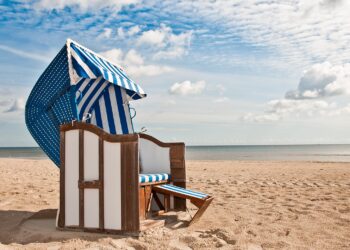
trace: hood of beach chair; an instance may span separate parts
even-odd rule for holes
[[[85,121],[101,128],[105,131],[112,134],[129,134],[134,132],[129,106],[129,101],[140,99],[147,96],[140,86],[131,80],[122,69],[122,68],[90,50],[69,39],[64,46],[49,65],[40,77],[33,88],[26,104],[25,113],[26,124],[32,136],[43,150],[55,164],[59,167],[60,163],[60,141],[59,128],[61,124],[68,123],[74,121]]]

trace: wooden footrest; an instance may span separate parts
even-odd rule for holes
[[[207,194],[190,190],[176,186],[168,184],[165,184],[161,185],[157,185],[152,187],[152,191],[163,194],[168,195],[173,195],[173,196],[185,199],[189,199],[194,205],[198,207],[198,210],[191,220],[189,225],[191,225],[197,221],[198,221],[200,217],[201,217],[208,207],[214,198]]]

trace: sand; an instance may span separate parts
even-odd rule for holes
[[[190,249],[210,249],[214,248],[231,249],[350,249],[350,163],[291,162],[273,161],[187,161],[188,187],[196,190],[206,192],[213,195],[215,199],[199,222],[191,227],[184,227],[171,224],[162,228],[156,228],[143,233],[138,238],[132,237],[56,231],[54,218],[58,203],[59,194],[58,189],[59,171],[49,160],[0,159],[0,249],[15,249],[19,248],[32,249]],[[183,212],[176,215],[183,221],[189,219],[189,215]],[[192,205],[189,212],[194,213]]]

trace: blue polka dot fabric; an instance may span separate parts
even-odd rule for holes
[[[25,115],[25,119],[28,129],[35,140],[52,161],[59,167],[60,163],[60,152],[59,125],[71,121],[77,116],[76,107],[74,103],[74,94],[71,89],[68,65],[67,47],[65,45],[40,77],[31,92],[26,104]]]

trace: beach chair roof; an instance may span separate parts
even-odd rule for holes
[[[113,63],[92,51],[69,39],[64,46],[42,74],[33,88],[26,104],[25,114],[26,122],[28,129],[38,144],[54,163],[59,167],[60,161],[60,143],[59,128],[61,124],[71,122],[75,120],[80,121],[88,118],[87,122],[98,126],[107,132],[113,134],[128,134],[134,132],[129,107],[129,101],[140,99],[147,96],[142,88],[128,77],[121,67]]]

